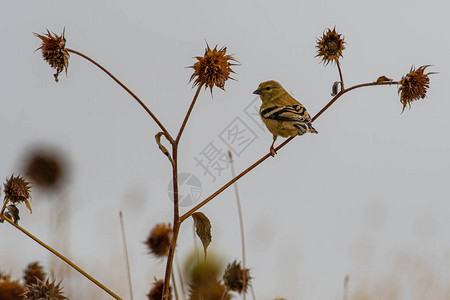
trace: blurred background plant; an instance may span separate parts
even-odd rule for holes
[[[428,78],[429,73],[424,72],[426,66],[422,66],[424,67],[415,67],[411,68],[409,73],[403,74],[403,78],[401,78],[402,75],[398,76],[398,75],[394,77],[400,78],[401,85],[400,86],[400,91],[399,89],[401,103],[403,106],[403,110],[406,106],[410,106],[411,101],[420,99],[424,98],[421,96],[424,95],[420,92],[428,88],[428,84],[429,84],[428,80],[414,80],[415,76],[424,79],[424,78]],[[361,299],[365,299],[362,297],[369,297],[366,295],[367,293],[362,292],[359,290],[364,290],[369,291],[368,294],[375,294],[377,294],[373,292],[369,292],[373,289],[370,287],[374,284],[375,284],[376,280],[373,281],[372,285],[368,285],[365,287],[360,288],[357,284],[353,285],[354,284],[353,282],[357,280],[352,276],[349,282],[349,294],[352,295],[352,291],[357,291],[360,298]],[[395,82],[382,74],[377,74],[375,75],[377,76],[369,78],[372,80],[369,80],[371,84],[374,83],[378,84],[389,85],[393,85],[394,87],[398,87]],[[163,215],[165,216],[163,218],[157,217],[159,218],[151,218],[151,225],[146,227],[145,231],[147,231],[145,233],[141,233],[140,238],[141,241],[144,241],[146,237],[146,234],[148,234],[148,230],[153,227],[156,222],[166,221],[170,220],[167,215]],[[333,64],[332,60],[330,66],[339,65],[339,76],[340,74],[339,84],[337,84],[337,88],[336,95],[344,89],[344,87],[349,88],[347,87],[348,83],[346,79],[346,83],[345,87],[343,83],[342,69],[341,71],[338,59],[337,61],[333,61],[337,64]],[[56,60],[55,61],[63,64],[62,65],[56,67],[57,74],[61,73],[61,70],[67,70],[67,66],[65,65],[64,64],[67,59],[66,58],[66,53],[63,51],[61,51],[62,55],[62,59]],[[214,228],[220,231],[220,222],[218,218],[217,217],[213,218],[210,217],[211,211],[212,210],[205,211],[205,212],[211,219],[213,224],[213,228]],[[36,183],[32,183],[33,189],[33,201],[31,202],[34,209],[34,205],[39,205],[37,199],[41,199],[41,197],[36,196],[35,192],[34,191],[34,186],[38,187]],[[421,89],[413,89],[415,88],[409,89],[410,93],[403,92],[406,90],[411,87],[410,83],[414,83],[415,82],[421,82],[422,83],[421,87],[423,88]],[[148,289],[149,291],[151,286],[152,288],[152,285],[153,279],[154,274],[158,273],[159,275],[158,271],[147,271],[151,274],[150,275],[152,278],[147,278],[146,282],[147,282],[149,289]],[[136,195],[136,193],[130,193],[131,197],[126,197],[128,201],[130,199],[133,201],[136,201],[136,203],[139,203],[139,192],[138,190]],[[221,284],[219,281],[223,280],[223,276],[224,274],[222,271],[225,271],[223,266],[221,272],[215,273],[217,278],[217,281],[219,285]],[[282,161],[277,161],[278,167],[282,166],[286,166],[286,162],[284,162],[282,158],[276,158]],[[385,99],[389,99],[389,100],[394,98],[392,95],[392,88],[390,88],[390,94],[386,94]],[[325,30],[324,35],[325,36],[334,31],[336,32],[336,28],[332,29],[330,28],[329,30]],[[300,95],[300,101],[305,103],[309,103],[310,100],[309,100],[305,98]],[[212,52],[214,51],[219,52],[223,50],[221,48],[211,49],[208,45],[207,47]],[[221,211],[221,206],[216,201],[215,205],[211,205],[212,209],[217,205],[217,209]],[[126,204],[124,203],[125,206],[131,210],[132,210],[134,205],[132,205],[128,202]],[[201,121],[196,121],[196,119],[193,114],[192,122],[192,126]],[[246,63],[246,61],[243,57],[245,56],[239,55],[239,59],[242,63]],[[108,198],[109,194],[108,192],[103,189],[101,193],[104,193],[105,198]],[[401,293],[399,290],[398,292],[391,294],[398,298],[399,297],[400,297]],[[101,224],[99,224],[99,227],[97,232],[104,232]],[[116,258],[111,258],[112,261],[116,261],[117,264],[117,257],[120,257],[120,261],[122,260],[121,256],[117,255]],[[89,174],[94,177],[93,178],[93,182],[95,182],[97,178],[98,177],[94,174]],[[253,84],[257,84],[261,80],[254,78],[254,80]],[[219,242],[214,239],[215,234],[213,234],[212,244],[213,246],[215,242]],[[257,272],[257,275],[253,274],[252,270],[252,277],[254,277],[258,278],[260,272]],[[265,173],[262,169],[260,174],[264,173],[267,177],[267,173],[268,175],[267,168]],[[362,127],[364,122],[355,122],[355,124],[361,125]],[[71,67],[70,72],[74,67],[75,63],[71,62]],[[28,172],[26,173],[20,173],[22,174],[28,178]],[[89,198],[93,199],[88,195],[84,195],[84,198]],[[355,43],[354,40],[351,46],[355,48]],[[190,150],[190,147],[186,146],[183,146],[183,152],[185,147]],[[61,36],[60,40],[63,40],[63,35],[58,35],[60,38]],[[251,269],[253,270],[255,264],[251,264]],[[132,220],[130,219],[135,218],[138,216],[134,216],[126,220]],[[298,149],[292,145],[291,146],[291,147],[296,149],[297,152],[299,150]],[[245,167],[245,162],[243,165],[240,165],[241,170],[244,165]],[[50,233],[49,235],[53,238],[54,234]],[[187,242],[183,242],[182,246],[183,248],[186,243]],[[369,94],[372,92],[368,91],[363,92]],[[97,210],[95,217],[99,217],[101,216],[97,216],[98,212]],[[160,261],[162,260],[158,259],[158,264],[162,263]],[[340,279],[341,283],[342,282],[344,275]],[[11,175],[12,173],[11,171],[10,173],[6,173],[7,175]],[[259,195],[259,193],[255,192],[255,196]],[[64,47],[66,42],[64,36]],[[407,113],[405,112],[403,116],[401,117],[405,119],[404,115]],[[380,124],[382,125],[386,125],[390,126],[392,125],[386,124]],[[172,287],[172,294],[174,291],[174,287]],[[336,35],[342,36],[341,34],[336,33]],[[141,254],[142,253],[146,252],[143,250],[141,250]],[[350,46],[346,44],[346,49]],[[72,76],[69,71],[69,77],[71,77]],[[101,202],[105,203],[102,205],[108,205],[103,201]],[[269,205],[269,210],[273,211],[273,209],[270,209],[271,205],[270,207]],[[162,185],[155,184],[155,186],[160,186]],[[44,188],[40,188],[38,189],[45,190],[45,188]],[[131,229],[132,228],[128,228],[128,233]],[[326,128],[326,126],[321,126],[322,128]],[[418,223],[424,223],[419,220]],[[71,218],[70,215],[66,220]],[[348,34],[350,34],[349,29],[347,33]],[[72,54],[71,60],[73,60],[73,56]],[[60,81],[62,81],[61,75],[60,77]],[[211,91],[212,93],[212,88],[210,87],[209,87]],[[198,130],[194,131],[198,134]],[[151,209],[155,209],[154,205]],[[77,214],[76,210],[75,212],[74,210],[74,214]],[[33,215],[37,215],[35,211]],[[43,214],[40,214],[41,218],[42,218]],[[85,215],[83,219],[87,219]],[[121,272],[123,277],[123,274],[126,272]],[[325,51],[325,48],[322,48],[323,51]],[[312,177],[317,178],[317,175]],[[65,287],[67,287],[67,284],[64,284]],[[125,295],[125,292],[120,294]],[[217,94],[215,94],[215,99],[217,96]],[[186,134],[188,134],[188,130],[187,129]],[[252,159],[254,159],[254,155],[253,154]],[[62,249],[58,247],[54,247],[60,249],[60,250]],[[67,254],[67,252],[63,251],[65,254]],[[206,132],[207,131],[209,130],[205,128]],[[92,247],[91,246],[88,248],[92,249]],[[110,286],[114,286],[113,283],[112,285],[108,285]],[[346,55],[347,58],[350,55]],[[250,91],[253,89],[247,89]],[[306,100],[302,101],[302,98]],[[361,101],[365,101],[362,98]],[[420,106],[421,109],[424,106]],[[179,110],[183,111],[183,108]],[[361,113],[362,116],[365,113]],[[157,200],[161,201],[161,198]],[[137,208],[140,205],[136,205]],[[421,224],[417,226],[421,227]],[[95,261],[91,263],[95,264]],[[235,49],[240,49],[235,47]],[[390,75],[386,73],[385,75]],[[301,141],[303,142],[301,143],[307,143],[305,142]],[[22,213],[22,218],[23,216],[23,211]],[[181,289],[179,285],[179,290]],[[251,87],[254,89],[254,86]],[[167,210],[167,207],[164,208]],[[16,174],[18,174],[17,172],[16,170]],[[186,235],[186,231],[184,234]],[[409,64],[408,69],[410,66]],[[169,150],[168,153],[170,154]],[[246,200],[248,197],[247,195]],[[389,62],[392,63],[392,62],[393,61]],[[383,102],[386,103],[386,102],[387,101]],[[356,105],[356,106],[360,107],[357,105]],[[326,135],[326,133],[323,134]],[[191,137],[190,134],[189,137]],[[92,246],[96,246],[94,245],[92,245]],[[158,277],[162,278],[159,276],[158,276]],[[376,288],[372,288],[374,289],[376,289]],[[150,101],[152,100],[151,98]],[[220,101],[219,104],[220,106]],[[174,126],[169,126],[172,127]],[[193,127],[196,128],[198,127]],[[265,146],[264,149],[265,151]],[[99,167],[98,165],[97,168]],[[251,179],[246,179],[249,180]],[[280,185],[275,185],[278,186]],[[154,202],[157,203],[159,202]],[[248,214],[247,212],[246,215]],[[129,214],[124,214],[127,215]],[[185,247],[188,248],[190,247]],[[210,255],[209,253],[208,256]],[[202,256],[201,254],[200,257]],[[92,261],[92,256],[91,259]],[[283,289],[278,289],[281,290]],[[181,296],[181,291],[180,294]]]

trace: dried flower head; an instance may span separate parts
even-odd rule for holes
[[[157,280],[155,277],[155,281],[152,288],[147,296],[149,300],[159,300],[163,298],[163,291],[164,281],[162,280]],[[169,292],[168,299],[171,300],[172,298],[171,287],[169,287]]]
[[[317,40],[317,44],[316,46],[318,54],[317,53],[316,57],[322,57],[322,62],[326,65],[331,62],[338,62],[339,58],[343,56],[342,52],[345,48],[345,43],[341,35],[337,33],[334,26],[333,30],[328,28],[323,34],[322,38]]]
[[[7,275],[0,274],[0,299],[5,300],[19,300],[24,299],[21,295],[23,294],[24,290],[24,288],[22,284],[21,284],[17,281],[11,281],[10,277],[11,276]]]
[[[233,263],[228,265],[226,269],[223,277],[224,285],[228,287],[230,290],[238,292],[240,295],[242,292],[246,293],[251,279],[249,272],[249,269],[242,269],[241,264],[234,261]]]
[[[434,72],[424,73],[425,69],[431,65],[425,65],[418,68],[417,70],[411,67],[410,72],[401,79],[400,83],[401,85],[398,90],[398,93],[400,93],[400,101],[403,105],[402,113],[408,104],[409,108],[412,101],[422,99],[426,97],[426,93],[429,86],[429,79],[428,75],[436,73]]]
[[[34,33],[34,35],[42,40],[42,45],[37,50],[41,49],[44,60],[48,62],[52,68],[56,69],[57,72],[54,75],[56,83],[58,81],[58,76],[64,69],[67,75],[67,70],[69,62],[69,52],[65,48],[66,40],[64,35],[65,31],[59,36],[55,33],[52,34],[48,29],[46,34],[39,35],[41,34]]]
[[[37,284],[25,285],[25,292],[22,294],[25,300],[34,300],[38,299],[53,300],[61,300],[68,299],[62,293],[62,287],[60,287],[60,283],[56,284],[54,279],[51,283],[48,279],[45,282],[38,279]]]
[[[28,264],[28,265],[24,271],[23,278],[25,282],[25,284],[29,285],[36,284],[40,281],[44,281],[46,277],[46,274],[43,268],[39,263],[40,262],[35,262]]]
[[[223,47],[219,50],[217,50],[217,45],[212,51],[208,44],[203,57],[196,57],[197,61],[194,65],[189,68],[194,68],[194,72],[190,79],[191,82],[195,78],[193,86],[204,85],[206,90],[208,86],[212,92],[214,86],[224,89],[225,82],[230,78],[230,73],[234,73],[230,66],[237,65],[230,62],[233,61],[238,62],[230,55],[226,55],[227,48]]]
[[[31,206],[29,202],[30,196],[30,189],[29,182],[25,181],[24,177],[16,176],[12,175],[7,181],[4,185],[4,192],[5,194],[4,198],[5,204],[10,201],[14,204],[22,202],[26,202],[25,203],[28,209],[32,212]]]
[[[170,244],[172,237],[172,229],[170,224],[162,223],[156,225],[151,231],[147,239],[144,243],[146,244],[149,249],[151,253],[157,257],[164,257],[168,255]]]
[[[62,156],[55,152],[50,150],[41,149],[37,149],[32,151],[28,156],[27,163],[25,170],[26,174],[31,180],[35,185],[43,188],[48,189],[58,188],[62,182],[65,176],[65,168],[64,159],[62,159]]]

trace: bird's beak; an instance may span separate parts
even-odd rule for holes
[[[259,89],[257,89],[252,93],[254,94],[261,95],[262,93],[261,89],[257,88]]]

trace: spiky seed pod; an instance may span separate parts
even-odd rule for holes
[[[50,283],[48,279],[45,282],[38,279],[37,284],[25,285],[25,291],[23,294],[24,300],[35,300],[39,299],[50,300],[61,300],[68,299],[62,293],[62,287],[60,287],[60,282],[56,285],[54,280]]]
[[[152,288],[147,296],[149,300],[161,300],[163,297],[163,291],[164,281],[162,280],[157,280],[155,277],[155,281]],[[169,287],[169,292],[168,299],[171,300],[172,298],[171,287]]]
[[[240,295],[243,291],[245,294],[250,283],[251,278],[249,274],[249,269],[245,269],[241,267],[241,264],[234,261],[233,263],[228,265],[225,271],[223,278],[224,285],[228,287],[230,290],[238,292]]]
[[[35,262],[28,264],[28,265],[24,271],[23,278],[25,282],[25,284],[29,285],[36,284],[40,281],[44,281],[46,277],[46,274],[43,268],[39,263],[40,262]]]
[[[340,36],[342,35],[337,33],[335,27],[332,30],[328,28],[323,34],[322,39],[317,39],[316,46],[318,54],[317,53],[316,57],[321,57],[322,62],[327,65],[331,62],[337,62],[343,55],[342,53],[345,48],[344,43],[345,45],[344,39]]]
[[[8,275],[0,274],[0,299],[3,300],[20,300],[25,299],[21,295],[25,292],[23,285],[21,284],[17,281],[11,281],[10,276]]]
[[[428,75],[436,73],[434,72],[424,73],[425,69],[431,65],[425,65],[420,67],[416,70],[413,65],[410,70],[408,74],[403,77],[400,82],[401,86],[399,87],[398,92],[400,95],[400,101],[403,105],[402,113],[408,104],[409,107],[411,107],[411,101],[422,99],[426,97],[427,90],[429,87],[429,79]]]
[[[217,45],[212,51],[210,48],[208,44],[203,57],[199,56],[195,58],[199,61],[189,68],[194,68],[194,72],[190,79],[191,82],[195,78],[193,86],[204,85],[206,90],[208,86],[212,92],[214,86],[224,89],[225,82],[230,78],[230,73],[234,73],[230,66],[237,65],[230,62],[238,62],[230,55],[226,55],[227,48],[223,47],[219,50],[217,50]]]
[[[31,180],[35,185],[43,188],[48,189],[58,188],[65,176],[65,166],[64,161],[61,156],[54,152],[43,150],[33,150],[28,156],[27,163],[25,170],[26,174]]]
[[[34,35],[42,40],[42,45],[37,50],[41,50],[44,60],[48,62],[52,68],[56,69],[56,73],[54,75],[56,83],[58,81],[58,76],[64,69],[67,75],[67,70],[69,63],[69,52],[65,48],[66,41],[65,36],[65,31],[59,36],[55,33],[52,34],[47,28],[47,34],[41,34],[34,33]]]
[[[231,295],[225,286],[216,281],[214,281],[207,285],[208,286],[202,285],[191,285],[189,292],[189,300],[206,300],[204,299],[213,300],[231,300]]]
[[[147,246],[151,253],[157,257],[164,257],[168,255],[170,245],[172,237],[172,229],[170,224],[161,223],[154,226],[149,235],[146,241],[144,242]]]
[[[29,202],[30,196],[30,188],[29,183],[23,177],[17,176],[13,174],[7,181],[4,185],[4,191],[5,195],[4,198],[4,202],[9,201],[15,204],[17,203],[24,202],[31,213],[32,211],[31,206]]]

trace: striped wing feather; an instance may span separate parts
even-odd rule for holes
[[[308,123],[312,121],[307,114],[306,109],[301,105],[296,105],[272,106],[261,111],[261,115],[263,118],[277,120],[282,121],[286,121],[303,122]],[[305,117],[305,112],[306,114],[307,117]]]

